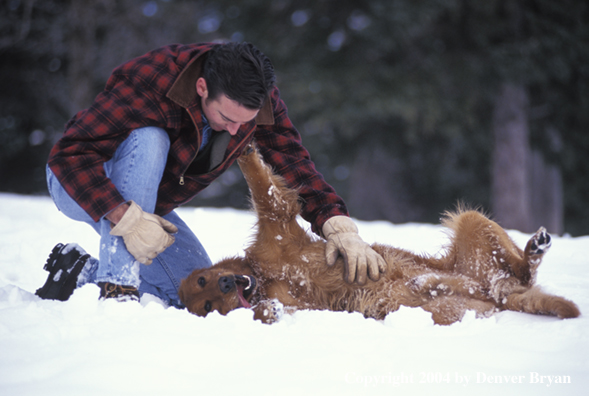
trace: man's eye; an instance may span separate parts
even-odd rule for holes
[[[210,301],[206,301],[204,307],[204,308],[207,313],[211,311],[212,309],[212,303]]]
[[[204,287],[206,285],[206,281],[204,277],[200,277],[197,281],[198,285],[202,287]]]

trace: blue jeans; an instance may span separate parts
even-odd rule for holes
[[[178,295],[179,282],[196,269],[212,266],[210,258],[196,236],[174,211],[163,217],[177,226],[179,230],[175,237],[175,242],[156,258],[151,265],[140,264],[127,250],[121,237],[110,235],[111,222],[104,218],[96,222],[69,196],[51,170],[47,166],[47,179],[49,191],[58,209],[72,219],[88,223],[100,234],[99,259],[91,258],[79,278],[78,286],[87,283],[109,282],[120,285],[126,285],[138,287],[140,294],[149,293],[157,296],[171,305],[182,308]],[[162,129],[151,126],[134,130],[126,140],[120,145],[112,159],[104,164],[105,172],[126,200],[133,200],[146,212],[154,213],[158,189],[165,166],[170,145],[168,134]]]

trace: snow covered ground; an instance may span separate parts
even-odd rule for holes
[[[576,301],[582,312],[581,318],[566,320],[505,311],[485,320],[468,315],[461,322],[447,327],[433,325],[429,314],[420,309],[404,308],[388,315],[384,321],[368,320],[357,314],[310,311],[299,312],[271,326],[253,321],[251,310],[237,310],[224,317],[214,313],[203,319],[153,301],[122,303],[98,300],[98,288],[90,284],[76,291],[68,302],[44,301],[33,294],[44,283],[47,273],[41,268],[56,242],[76,242],[96,256],[99,238],[89,226],[71,221],[57,211],[49,198],[0,194],[0,395],[223,395],[230,394],[283,395],[342,395],[439,394],[472,395],[586,395],[589,388],[589,266],[589,237],[556,237],[539,271],[538,283],[547,291]],[[214,261],[241,252],[248,239],[255,218],[249,213],[230,209],[184,208],[179,212],[198,235]],[[385,242],[419,252],[438,252],[446,238],[438,225],[411,224],[395,225],[385,222],[357,222],[364,240]],[[530,236],[511,230],[511,237],[522,246]]]

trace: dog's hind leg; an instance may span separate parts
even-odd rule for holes
[[[424,310],[432,313],[432,318],[435,324],[442,325],[449,325],[461,320],[466,312],[466,311],[471,310],[476,312],[477,317],[488,317],[496,311],[496,307],[493,303],[472,299],[464,298],[460,296],[444,296],[435,299],[422,306]]]
[[[525,285],[534,285],[536,276],[537,269],[541,262],[544,255],[549,249],[551,245],[551,238],[544,227],[541,227],[531,238],[527,243],[522,258],[518,260],[514,260],[509,263],[515,277],[521,281]]]
[[[577,306],[572,302],[562,297],[550,295],[545,293],[536,286],[523,293],[519,294],[512,294],[508,296],[504,305],[505,309],[534,314],[540,314],[556,316],[560,318],[574,318],[579,316],[580,312]]]
[[[470,299],[474,299],[486,302],[493,301],[488,294],[479,283],[472,279],[467,277],[455,274],[429,273],[412,278],[406,284],[413,292],[428,298],[435,298],[441,296],[459,295]]]
[[[455,213],[446,213],[443,224],[454,231],[448,255],[449,259],[444,269],[452,269],[456,272],[466,275],[483,283],[488,276],[499,271],[503,271],[512,276],[523,286],[534,285],[536,271],[544,255],[548,250],[551,244],[551,238],[544,228],[540,228],[527,244],[525,250],[519,248],[500,225],[475,210]]]

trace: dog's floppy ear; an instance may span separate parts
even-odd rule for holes
[[[181,282],[180,286],[178,290],[178,294],[180,301],[184,304],[185,304],[184,287],[184,286],[186,279],[182,279]]]

